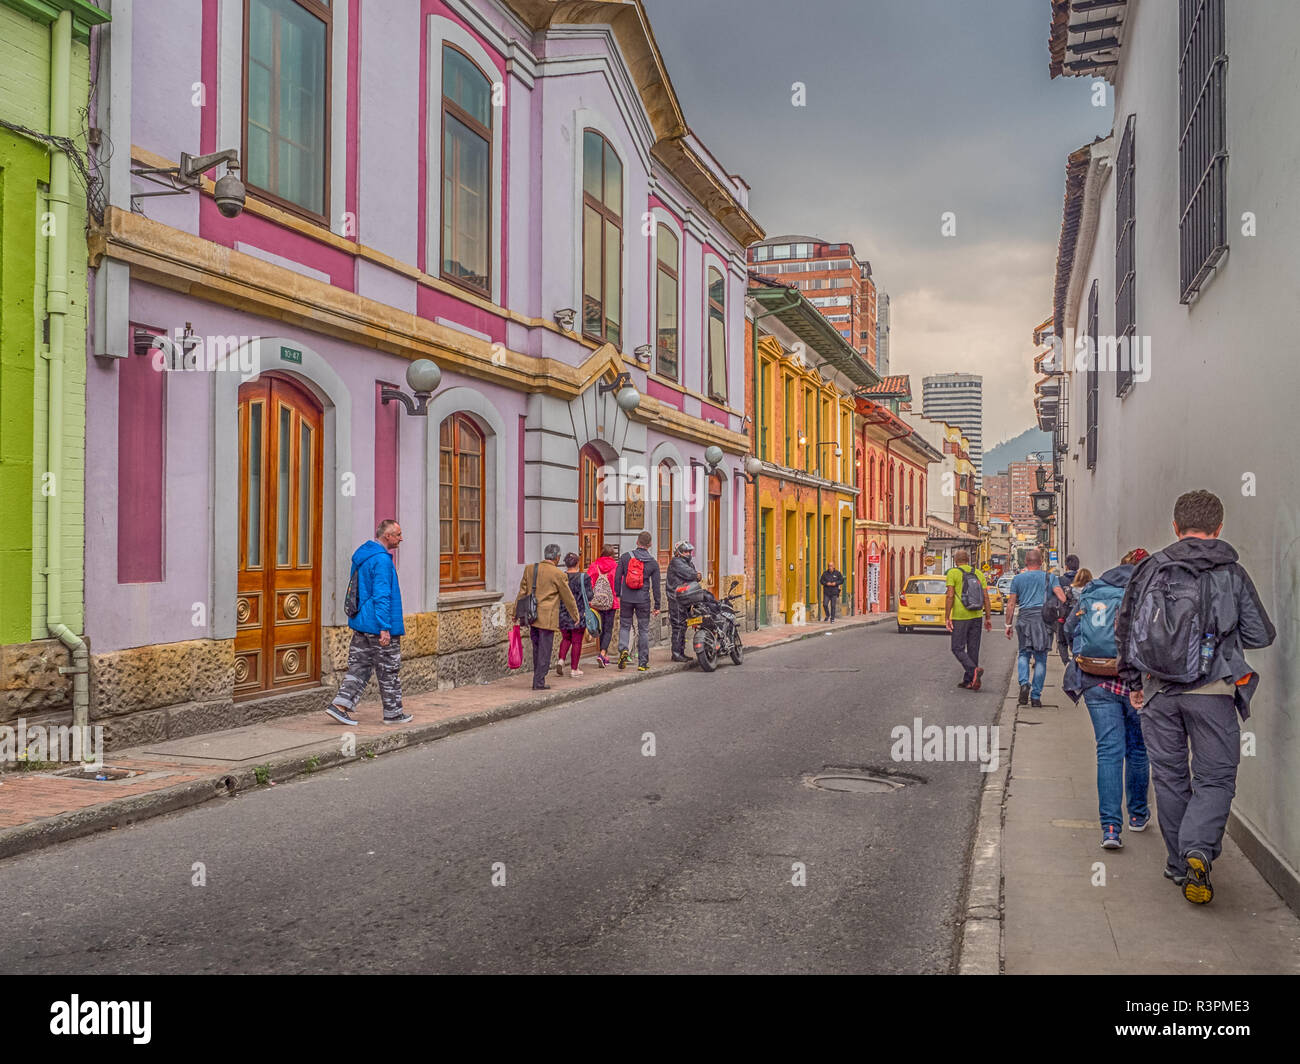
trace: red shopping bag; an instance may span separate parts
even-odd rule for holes
[[[524,659],[522,639],[520,626],[516,624],[512,627],[509,640],[507,664],[511,670],[521,668]]]

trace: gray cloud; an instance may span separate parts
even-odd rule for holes
[[[985,447],[1032,424],[1031,329],[1050,313],[1066,154],[1111,127],[1111,109],[1092,107],[1088,80],[1048,78],[1049,0],[786,0],[645,0],[649,18],[689,123],[725,166],[751,183],[751,210],[769,233],[798,232],[851,241],[892,299],[891,371],[914,375],[957,370],[985,375]],[[957,214],[957,237],[940,236],[940,215],[949,209]],[[807,107],[791,106],[791,84],[806,85]]]

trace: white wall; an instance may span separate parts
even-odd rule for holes
[[[1292,452],[1300,372],[1294,340],[1300,330],[1300,200],[1294,190],[1300,155],[1293,135],[1300,85],[1294,42],[1300,38],[1300,5],[1277,0],[1227,5],[1227,223],[1229,252],[1191,307],[1179,304],[1177,7],[1173,4],[1130,5],[1115,104],[1115,152],[1128,115],[1136,112],[1136,332],[1153,337],[1151,378],[1117,400],[1114,374],[1101,373],[1097,469],[1085,469],[1086,391],[1085,373],[1075,373],[1070,383],[1070,547],[1094,573],[1116,563],[1125,549],[1140,545],[1152,550],[1168,544],[1173,501],[1184,491],[1202,487],[1217,492],[1227,509],[1223,537],[1238,550],[1279,633],[1273,648],[1247,654],[1263,678],[1245,729],[1256,734],[1256,756],[1242,758],[1234,811],[1295,869],[1300,860],[1300,731],[1300,490]],[[1102,190],[1098,231],[1073,326],[1083,332],[1089,284],[1099,278],[1100,331],[1114,331],[1114,174]],[[1245,210],[1257,215],[1257,236],[1241,235]],[[1255,494],[1242,485],[1253,475]]]

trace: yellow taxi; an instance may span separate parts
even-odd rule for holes
[[[899,632],[910,632],[917,628],[945,630],[944,616],[947,587],[945,577],[941,575],[915,575],[907,578],[900,594],[896,618]]]
[[[993,584],[989,584],[987,590],[991,612],[1000,614],[1005,613],[1005,599],[1002,592]]]

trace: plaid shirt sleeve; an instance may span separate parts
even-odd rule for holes
[[[1133,688],[1125,681],[1119,678],[1113,678],[1104,681],[1097,685],[1102,689],[1119,697],[1123,698],[1127,698],[1129,693]]]

